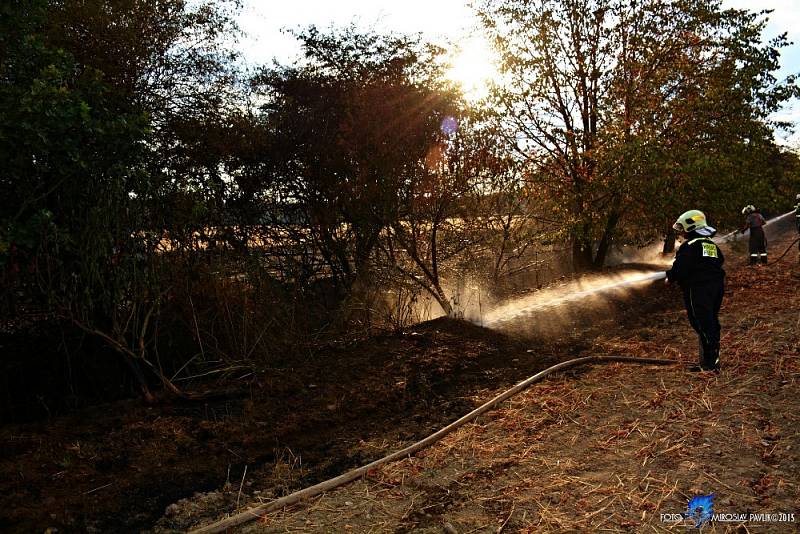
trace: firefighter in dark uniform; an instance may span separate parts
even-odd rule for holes
[[[742,213],[746,218],[744,225],[740,229],[741,234],[750,229],[749,239],[750,265],[756,265],[759,261],[763,264],[768,263],[767,248],[767,242],[763,227],[767,222],[754,205],[748,205],[743,208]]]
[[[796,194],[796,203],[794,207],[795,209],[795,217],[798,234],[800,234],[800,194]],[[800,242],[798,242],[798,250],[800,250]]]
[[[672,227],[683,237],[683,242],[677,252],[671,269],[666,272],[666,284],[676,283],[681,287],[689,321],[693,329],[697,332],[700,343],[700,361],[698,366],[690,367],[690,371],[709,371],[720,372],[720,325],[718,316],[723,298],[725,274],[723,268],[724,258],[721,250],[710,238],[716,233],[715,229],[708,225],[704,214],[697,210],[691,210],[682,214]]]

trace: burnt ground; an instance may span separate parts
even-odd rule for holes
[[[134,400],[116,402],[35,423],[4,426],[0,433],[0,529],[12,532],[43,531],[49,527],[62,532],[126,532],[180,530],[212,521],[246,504],[281,496],[377,458],[433,432],[500,391],[558,361],[588,354],[611,353],[694,359],[695,339],[685,323],[679,295],[655,282],[591,305],[576,305],[543,328],[512,329],[496,332],[460,321],[438,319],[402,332],[325,348],[306,360],[286,362],[256,376],[240,380],[242,394],[205,403],[165,402],[151,407]],[[729,260],[730,281],[723,316],[727,344],[737,343],[742,351],[766,323],[736,323],[742,308],[756,299],[760,317],[771,317],[772,330],[781,329],[780,346],[758,346],[763,359],[784,355],[780,369],[771,363],[763,372],[783,372],[787,394],[779,396],[782,409],[796,413],[797,336],[796,330],[800,273],[793,261],[751,270]],[[413,479],[424,467],[443,489],[475,479],[490,496],[502,493],[492,480],[518,460],[484,458],[466,479],[445,480],[447,454],[437,445],[428,456],[438,463],[408,467],[411,460],[385,468],[380,483],[392,485],[405,512],[376,530],[409,531],[427,527],[438,529],[455,503],[485,498],[479,494],[439,499],[433,486],[417,486]],[[579,370],[543,388],[554,399],[550,419],[534,424],[541,436],[552,434],[551,422],[577,420],[581,428],[592,428],[610,409],[602,401],[589,411],[597,420],[557,415],[558,408],[575,408],[583,394],[602,396],[599,387],[616,396],[613,380],[635,392],[652,391],[652,384],[636,384],[627,371],[595,376]],[[339,531],[349,525],[359,531],[373,530],[378,521],[368,513],[340,522],[339,510],[358,502],[366,480],[331,495],[345,496],[327,508],[314,504],[318,516],[301,518],[310,531]],[[492,522],[502,516],[509,530],[524,530],[537,515],[533,498],[510,509],[508,500],[473,509],[478,529],[487,512]],[[799,450],[797,439],[782,422],[777,437],[771,429],[779,423],[761,417],[761,430]],[[560,452],[564,442],[541,442],[535,454],[544,461]],[[286,513],[277,529],[288,528],[307,510],[302,507]],[[493,425],[493,443],[515,442],[502,425]],[[797,501],[797,472],[785,476],[784,490]],[[753,399],[759,407],[774,404],[769,387]],[[769,487],[776,477],[767,473],[750,487]],[[592,476],[600,482],[611,477],[611,465]],[[637,416],[617,410],[613,413],[632,424]],[[763,452],[760,442],[742,444]],[[735,368],[749,372],[746,359]],[[529,427],[534,423],[523,418],[516,424]],[[583,503],[590,515],[599,508]],[[655,380],[654,372],[635,375]],[[414,492],[434,497],[420,500]],[[676,374],[676,384],[688,379]],[[590,379],[584,391],[583,376]]]

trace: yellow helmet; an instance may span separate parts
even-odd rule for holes
[[[685,212],[677,219],[673,225],[673,229],[679,232],[690,232],[707,226],[706,218],[703,212],[696,210],[690,210]]]

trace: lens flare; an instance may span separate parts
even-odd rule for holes
[[[441,131],[447,135],[453,135],[457,131],[458,127],[458,123],[456,119],[451,116],[446,116],[442,121],[440,127]]]

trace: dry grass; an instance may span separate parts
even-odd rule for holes
[[[660,514],[684,512],[691,496],[714,493],[718,513],[794,512],[800,522],[800,400],[796,383],[800,366],[800,266],[785,261],[768,268],[729,267],[728,292],[723,309],[722,374],[691,375],[683,369],[612,364],[566,373],[534,386],[474,423],[463,427],[419,455],[375,470],[366,479],[243,527],[244,532],[628,532],[677,532],[686,527],[661,521]],[[680,311],[656,313],[646,327],[596,341],[590,353],[695,359],[696,342]],[[790,532],[800,524],[710,523],[702,532]],[[366,445],[388,452],[403,444],[382,442]]]

